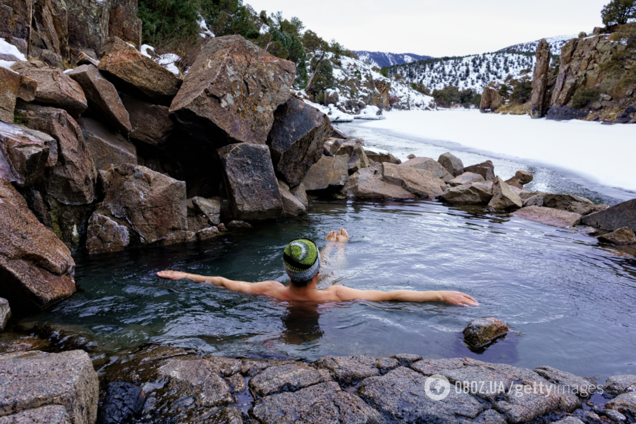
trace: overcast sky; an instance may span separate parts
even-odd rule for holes
[[[480,0],[290,0],[243,0],[258,12],[265,10],[270,12],[282,11],[286,18],[296,16],[302,20],[307,28],[316,32],[323,38],[328,40],[335,39],[349,49],[441,56],[463,55],[495,51],[510,45],[558,35],[577,35],[582,31],[590,32],[596,26],[601,26],[600,10],[611,0]]]

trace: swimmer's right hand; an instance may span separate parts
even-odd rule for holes
[[[157,277],[158,276],[162,278],[174,280],[178,280],[187,279],[189,274],[177,271],[162,271],[157,273]]]

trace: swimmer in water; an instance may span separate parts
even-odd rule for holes
[[[283,260],[286,271],[292,283],[287,287],[280,282],[272,281],[253,283],[234,281],[221,277],[210,277],[175,271],[163,271],[156,274],[160,277],[173,280],[188,279],[203,284],[225,288],[233,291],[263,295],[286,301],[309,302],[340,302],[361,300],[378,301],[417,302],[441,302],[453,305],[464,306],[479,306],[478,302],[470,296],[459,292],[447,291],[429,291],[423,292],[402,290],[386,292],[370,290],[359,290],[341,286],[332,286],[323,290],[317,288],[321,265],[321,256],[315,243],[308,239],[298,239],[289,243],[284,251]],[[335,246],[342,247],[349,241],[349,235],[345,229],[329,232],[326,239],[329,243],[328,248]]]

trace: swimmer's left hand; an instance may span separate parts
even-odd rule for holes
[[[157,277],[158,276],[165,279],[178,280],[187,279],[189,274],[185,273],[176,271],[162,271],[157,273]]]
[[[479,306],[479,303],[475,299],[468,295],[460,292],[443,292],[443,302],[453,305],[462,306]]]

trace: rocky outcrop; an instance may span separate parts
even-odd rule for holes
[[[74,272],[75,264],[67,247],[50,231],[42,225],[28,208],[26,201],[7,181],[0,180],[0,240],[0,282],[0,296],[8,300],[14,310],[30,308],[45,308],[75,292]]]
[[[89,107],[84,93],[80,85],[59,69],[48,68],[44,64],[35,62],[18,62],[11,68],[15,71],[37,83],[37,87],[35,95],[35,102],[45,105],[63,109],[74,117],[78,117],[82,113]]]
[[[222,164],[226,189],[235,219],[250,221],[257,220],[275,219],[281,216],[283,208],[278,181],[276,177],[269,149],[266,145],[234,144],[218,149]]]
[[[493,197],[489,203],[488,206],[491,210],[504,211],[517,208],[521,208],[523,206],[523,202],[519,196],[512,190],[510,186],[499,177],[497,177],[493,185]]]
[[[452,154],[447,152],[443,154],[439,157],[438,161],[454,178],[464,173],[464,166],[461,160]]]
[[[267,140],[267,144],[270,148],[273,162],[277,173],[292,187],[298,186],[303,180],[311,166],[315,164],[322,157],[324,145],[332,130],[331,124],[328,117],[313,107],[292,96],[288,102],[277,109],[274,115],[275,119]]]
[[[80,424],[91,424],[96,422],[99,392],[98,378],[88,354],[80,350],[54,354],[41,352],[12,353],[0,355],[0,398],[4,400],[0,405],[0,418],[14,419],[10,422],[49,423],[54,422]],[[43,411],[47,407],[57,409]],[[65,415],[68,421],[59,419]],[[48,420],[39,421],[44,418]]]
[[[85,142],[96,169],[100,169],[105,166],[111,164],[115,166],[126,164],[137,165],[137,151],[135,145],[119,134],[115,134],[99,122],[91,118],[80,118],[77,123],[80,125]]]
[[[483,91],[480,106],[480,111],[483,113],[490,112],[494,112],[503,105],[505,104],[505,100],[503,98],[499,93],[497,87],[495,87],[494,83],[492,83],[485,87]]]
[[[134,140],[156,147],[163,147],[166,143],[173,131],[174,125],[173,121],[169,118],[169,109],[167,106],[157,105],[142,101],[128,95],[122,93],[121,96],[122,101],[129,115],[131,126],[131,130],[129,137]]]
[[[441,196],[445,191],[447,187],[443,180],[439,179],[429,171],[409,166],[398,165],[387,163],[382,164],[382,178],[384,182],[400,186],[409,192],[414,194],[419,197],[432,199]]]
[[[195,62],[190,69],[177,96],[171,104],[170,111],[176,121],[194,138],[220,147],[234,143],[265,144],[274,121],[274,111],[290,99],[290,89],[295,77],[295,65],[291,62],[276,58],[239,35],[213,38],[205,42]]]
[[[113,44],[108,53],[100,61],[99,68],[120,90],[157,104],[169,105],[179,90],[181,82],[174,74],[130,46],[120,49],[121,43]]]
[[[607,231],[615,231],[623,227],[627,227],[636,232],[636,200],[631,200],[609,208],[599,212],[593,213],[583,218],[583,224],[587,225]]]
[[[527,206],[511,214],[516,217],[556,227],[565,228],[571,228],[577,225],[581,222],[581,215],[574,213],[562,210],[536,206]]]
[[[58,157],[57,163],[48,171],[45,183],[46,192],[62,204],[69,205],[82,205],[92,203],[95,198],[96,171],[81,129],[74,119],[65,110],[28,104],[24,118],[27,127],[49,134],[57,141]]]
[[[319,191],[330,189],[340,189],[345,185],[349,178],[348,169],[348,157],[343,155],[332,157],[323,156],[318,162],[311,167],[303,181],[306,192]]]
[[[72,70],[67,75],[78,83],[82,88],[87,99],[91,114],[98,116],[108,124],[115,130],[127,135],[132,129],[128,113],[121,100],[114,85],[104,78],[96,67],[92,65],[83,65]]]
[[[509,327],[497,318],[481,318],[472,321],[463,331],[464,339],[469,345],[475,348],[481,348],[491,343],[498,338],[507,334]]]
[[[404,166],[408,166],[427,171],[433,174],[437,178],[441,179],[447,183],[451,181],[453,177],[440,163],[431,158],[421,157],[415,157],[417,158],[410,159],[402,164]]]
[[[57,144],[55,140],[46,134],[10,124],[0,123],[0,178],[14,183],[19,187],[28,187],[42,181],[47,166],[54,166],[57,162]]]
[[[587,110],[581,110],[577,109],[567,106],[553,106],[547,111],[546,118],[548,120],[561,121],[565,121],[577,119],[582,119],[588,116],[590,112]]]
[[[123,40],[131,43],[139,50],[142,44],[142,21],[137,16],[137,0],[111,0],[109,3],[110,5],[108,27],[108,33],[110,37],[117,37]]]
[[[4,67],[0,67],[0,121],[8,123],[13,123],[14,119],[14,112],[19,90],[20,92],[21,76],[17,73]]]
[[[538,45],[536,53],[536,61],[534,71],[532,84],[531,105],[531,112],[530,114],[533,119],[538,119],[544,117],[547,111],[546,97],[549,78],[549,71],[551,59],[551,51],[550,46],[545,39],[542,39]]]
[[[398,185],[388,183],[383,180],[383,166],[388,164],[383,164],[372,167],[362,169],[351,176],[345,185],[342,192],[347,198],[359,200],[380,199],[413,199],[417,196]]]

